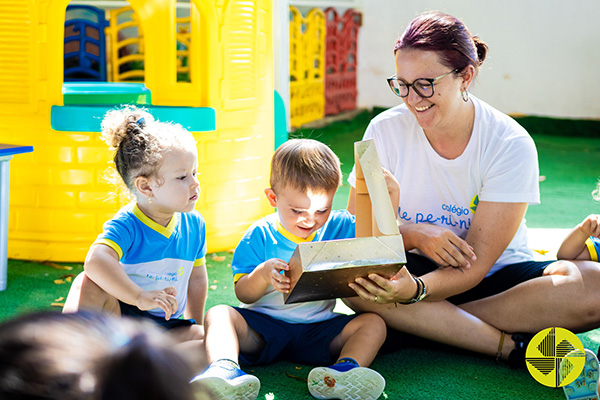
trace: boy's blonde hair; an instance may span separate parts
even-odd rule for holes
[[[275,192],[286,187],[290,187],[304,192],[311,191],[323,191],[328,192],[336,189],[340,186],[342,177],[339,159],[328,146],[318,141],[310,139],[291,139],[282,144],[274,153],[271,164],[270,186]]]

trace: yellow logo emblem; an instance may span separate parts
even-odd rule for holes
[[[545,386],[554,387],[561,387],[567,385],[575,380],[581,373],[585,364],[585,354],[583,344],[577,336],[568,330],[560,327],[552,327],[539,332],[533,337],[526,350],[526,362],[528,370],[534,379]]]
[[[475,195],[471,201],[470,205],[470,209],[472,213],[475,213],[476,210],[478,205],[479,201],[478,195]]]
[[[184,267],[180,267],[178,271],[178,275],[181,276],[183,275],[185,271]]]

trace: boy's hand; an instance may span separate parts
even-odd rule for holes
[[[285,274],[289,269],[289,265],[282,260],[276,258],[265,261],[263,269],[265,280],[269,283],[278,291],[284,293],[288,293],[290,289],[290,285],[291,281],[289,277]]]
[[[156,308],[162,309],[165,313],[165,319],[169,320],[171,316],[177,311],[178,307],[176,296],[176,289],[173,287],[168,287],[161,290],[142,291],[135,300],[135,306],[142,310],[150,310]]]
[[[585,218],[583,222],[579,226],[579,228],[586,237],[592,236],[600,239],[600,215],[596,214],[592,214]]]

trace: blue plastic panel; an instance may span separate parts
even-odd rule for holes
[[[101,122],[106,112],[114,108],[114,106],[51,106],[51,125],[52,129],[59,131],[94,132],[101,132]],[[178,123],[191,132],[212,131],[216,129],[216,114],[214,108],[206,107],[182,107],[160,106],[145,106],[144,109],[149,112],[158,120],[164,122],[173,122]]]

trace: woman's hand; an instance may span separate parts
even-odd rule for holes
[[[430,258],[436,263],[442,267],[467,268],[471,266],[470,262],[477,259],[472,247],[464,240],[448,229],[429,224],[410,224],[402,227],[410,230],[409,234],[416,240],[414,244],[422,253]]]
[[[289,293],[291,281],[289,277],[285,275],[285,272],[289,270],[289,265],[282,260],[274,258],[266,261],[263,265],[263,275],[266,281],[272,285],[277,291],[284,293]]]
[[[369,274],[368,279],[364,278],[357,278],[354,283],[348,284],[357,294],[362,300],[378,303],[385,303],[406,302],[414,298],[417,292],[418,287],[417,283],[404,265],[393,277],[389,279],[376,274]]]
[[[161,290],[142,291],[135,300],[135,306],[142,310],[150,310],[156,308],[162,309],[165,313],[165,319],[169,320],[171,316],[178,310],[178,303],[176,297],[176,289],[173,287],[168,287]]]

